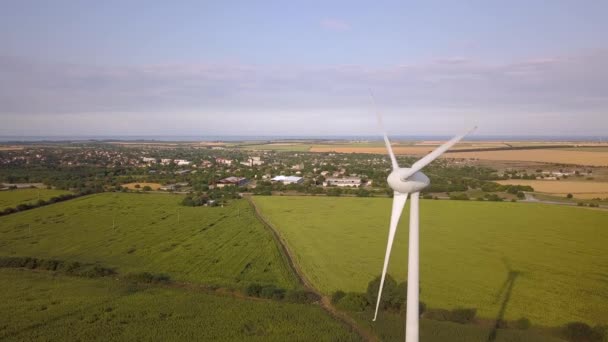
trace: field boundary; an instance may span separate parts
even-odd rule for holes
[[[281,253],[286,260],[289,267],[295,275],[301,285],[321,298],[319,305],[334,318],[350,327],[355,332],[361,336],[365,341],[380,341],[375,335],[359,326],[354,319],[344,313],[340,312],[333,306],[329,297],[319,292],[310,282],[306,277],[297,264],[294,256],[287,246],[287,244],[279,232],[263,215],[250,196],[248,195],[243,197],[245,197],[254,210],[255,215],[271,233],[273,237],[279,246]]]

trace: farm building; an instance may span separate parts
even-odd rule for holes
[[[180,159],[176,159],[174,162],[179,166],[190,165],[191,163],[191,161]]]
[[[241,177],[228,177],[219,181],[216,185],[219,189],[220,188],[227,186],[242,186],[246,185],[248,182],[247,178]]]
[[[144,157],[143,156],[142,161],[145,163],[156,163],[156,158]]]
[[[249,167],[262,165],[265,163],[259,158],[261,157],[250,157],[245,161],[241,162],[242,165],[251,166]]]
[[[217,164],[230,165],[232,164],[232,160],[228,159],[220,158],[216,158],[215,160]]]
[[[271,179],[272,182],[281,182],[286,185],[289,184],[299,184],[303,182],[303,178],[302,177],[294,176],[288,176],[280,175]]]
[[[357,187],[361,186],[361,178],[357,177],[349,177],[339,178],[329,177],[331,178],[327,178],[323,184],[323,186],[328,186],[349,187]]]
[[[164,165],[168,165],[172,163],[174,161],[171,159],[161,159],[161,164]]]

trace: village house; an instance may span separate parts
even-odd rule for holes
[[[216,158],[215,160],[217,164],[228,165],[228,166],[232,165],[233,160],[221,158]]]
[[[361,178],[357,177],[347,177],[341,178],[329,177],[331,178],[327,178],[323,184],[323,186],[328,186],[349,187],[357,187],[361,186]]]
[[[241,177],[227,177],[217,182],[216,187],[218,188],[222,188],[226,186],[242,186],[246,185],[248,182],[247,178]]]
[[[303,182],[303,178],[302,177],[292,176],[288,176],[280,175],[271,179],[272,182],[280,182],[284,184],[284,185],[293,184],[299,184]]]

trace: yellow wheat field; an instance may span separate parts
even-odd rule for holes
[[[608,182],[569,181],[563,180],[554,181],[544,180],[518,180],[510,180],[498,181],[498,183],[505,185],[528,185],[533,187],[535,191],[548,194],[560,196],[565,196],[569,193],[574,195],[574,197],[583,199],[602,198],[608,197]]]

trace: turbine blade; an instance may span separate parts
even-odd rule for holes
[[[408,196],[408,194],[404,193],[394,192],[393,202],[390,223],[388,240],[386,252],[384,262],[381,280],[379,288],[375,313],[373,321],[376,320],[382,293],[384,282],[386,275],[391,251],[397,227],[400,217]]]
[[[407,179],[415,173],[419,171],[426,166],[436,159],[453,146],[461,140],[467,135],[474,131],[477,127],[476,126],[471,129],[465,133],[457,136],[448,141],[414,163],[410,169],[402,175],[402,179]]]
[[[382,116],[378,109],[373,92],[370,89],[370,94],[374,108],[376,112],[378,123],[379,126],[383,134],[384,141],[390,158],[393,170],[395,170],[399,168],[396,158],[393,152],[392,147],[389,140],[385,129],[383,123]]]

